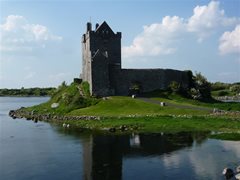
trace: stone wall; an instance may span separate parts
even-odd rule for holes
[[[134,84],[139,84],[141,88],[140,91],[145,92],[152,91],[158,89],[166,89],[172,81],[179,82],[183,87],[187,87],[189,83],[189,77],[188,72],[181,71],[168,69],[121,69],[121,32],[114,33],[107,23],[103,22],[100,26],[97,25],[95,30],[92,30],[91,23],[87,23],[87,29],[86,33],[82,36],[82,51],[83,55],[82,72],[82,77],[83,81],[87,81],[90,86],[90,91],[92,95],[100,96],[119,95],[129,95],[129,88]]]
[[[129,88],[134,84],[139,84],[141,89],[140,88],[141,92],[147,92],[159,89],[166,89],[172,81],[175,81],[179,83],[184,87],[188,87],[189,83],[189,77],[188,72],[184,71],[175,70],[169,69],[122,69],[118,71],[114,70],[110,72],[110,79],[111,85],[114,89],[115,91],[115,95],[128,95],[129,93]]]

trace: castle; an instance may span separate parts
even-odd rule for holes
[[[182,87],[188,87],[190,79],[188,71],[183,71],[168,69],[122,69],[121,64],[121,32],[114,33],[107,23],[104,21],[101,25],[97,24],[94,31],[92,28],[92,24],[88,22],[87,25],[87,29],[86,33],[82,37],[82,72],[81,77],[83,81],[87,81],[90,86],[90,94],[97,96],[124,95],[130,95],[132,89],[137,88],[138,92],[147,92],[152,91],[158,89],[166,89],[173,80],[181,84]]]

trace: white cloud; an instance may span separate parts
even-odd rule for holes
[[[58,36],[52,34],[49,29],[45,26],[37,24],[32,24],[28,23],[27,19],[22,16],[16,15],[9,15],[6,19],[5,23],[1,24],[0,27],[1,34],[0,39],[1,40],[0,47],[0,51],[3,52],[31,52],[36,49],[40,49],[45,47],[47,43],[52,42],[57,42],[62,40],[62,37]]]
[[[206,6],[196,6],[193,11],[193,15],[189,18],[187,27],[188,31],[197,33],[200,41],[210,35],[213,31],[222,26],[228,26],[236,24],[239,20],[239,19],[234,17],[230,18],[225,16],[225,11],[219,8],[220,3],[216,1],[212,1]]]
[[[236,26],[234,30],[230,32],[228,31],[223,33],[223,34],[220,38],[219,50],[221,54],[238,53],[240,53],[240,24]]]
[[[144,26],[143,28],[143,32],[134,39],[132,45],[125,47],[124,46],[122,50],[123,52],[123,57],[144,56],[154,56],[162,54],[170,54],[174,52],[176,48],[170,46],[175,40],[176,42],[176,38],[179,37],[179,33],[184,30],[184,26],[183,19],[180,18],[176,16],[172,17],[167,16],[162,19],[162,22],[159,24],[152,24],[148,26]]]
[[[142,33],[135,37],[131,45],[122,48],[123,56],[124,58],[128,58],[148,56],[154,56],[171,54],[177,51],[178,48],[177,43],[185,40],[188,36],[196,34],[198,38],[198,42],[202,42],[206,38],[215,32],[220,30],[225,27],[233,26],[240,22],[239,18],[233,17],[227,17],[224,12],[224,10],[220,9],[220,3],[216,1],[211,1],[208,5],[202,6],[196,6],[193,11],[193,15],[186,19],[176,16],[171,17],[169,16],[165,16],[160,23],[155,23],[144,27]]]

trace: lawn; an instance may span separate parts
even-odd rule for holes
[[[156,104],[148,103],[138,99],[133,99],[129,97],[117,96],[112,96],[114,97],[110,97],[106,100],[102,100],[98,103],[92,106],[75,110],[71,111],[68,115],[84,115],[105,116],[119,116],[140,115],[172,115],[170,114],[184,115],[184,114],[188,115],[192,114],[197,115],[205,115],[210,113],[208,111],[204,111],[189,109],[180,108],[174,107],[170,107],[166,106],[162,107],[160,105]]]

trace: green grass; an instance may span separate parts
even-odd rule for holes
[[[219,134],[214,134],[210,136],[210,138],[217,139],[225,140],[238,141],[240,140],[240,133],[221,133]]]
[[[183,109],[172,107],[164,106],[166,107],[161,107],[160,105],[148,103],[141,100],[135,99],[133,99],[129,97],[124,97],[114,96],[106,100],[102,100],[98,103],[96,105],[85,108],[75,110],[70,112],[69,115],[84,115],[105,116],[118,116],[139,115],[163,115],[176,114],[180,115],[187,114],[191,114],[200,115],[206,114],[210,113],[206,111],[201,111],[189,109]]]
[[[203,102],[186,98],[177,94],[171,93],[170,92],[156,91],[145,95],[151,98],[177,105],[175,106],[166,106],[162,107],[158,104],[154,104],[138,99],[133,99],[129,97],[117,96],[110,97],[105,100],[90,97],[88,93],[88,84],[82,84],[81,86],[83,93],[85,93],[84,97],[80,95],[79,91],[80,85],[73,82],[70,86],[63,86],[59,87],[53,96],[48,102],[35,106],[27,108],[28,112],[33,110],[39,114],[44,114],[51,113],[63,115],[80,116],[84,115],[89,116],[100,116],[102,120],[83,120],[79,121],[69,120],[65,122],[71,124],[71,127],[83,128],[99,130],[113,128],[119,130],[119,126],[126,126],[128,130],[146,132],[160,132],[201,131],[232,132],[238,134],[240,130],[240,119],[239,115],[229,116],[228,115],[215,117],[209,115],[211,111],[202,109],[198,107],[203,107],[216,108],[228,110],[240,110],[239,103],[225,103],[214,100],[213,99],[207,102]],[[59,103],[59,107],[55,108],[51,108],[51,103]],[[233,135],[236,139],[240,139],[238,135]],[[187,106],[190,108],[181,107],[181,105]],[[63,121],[55,121],[58,123],[63,123]],[[231,138],[229,134],[227,134],[227,138]]]
[[[66,86],[60,86],[56,91],[49,101],[45,103],[27,108],[27,110],[31,111],[33,110],[37,113],[50,113],[61,114],[65,114],[75,109],[83,108],[89,106],[96,104],[99,100],[89,97],[82,97],[79,92],[79,88],[81,85],[74,83],[70,84],[72,85]],[[56,108],[51,108],[52,103],[59,103],[59,106]],[[83,91],[86,91],[86,87],[85,90]]]
[[[211,131],[228,132],[232,132],[239,133],[240,129],[240,122],[229,119],[220,118],[206,117],[196,117],[188,118],[180,117],[176,118],[168,116],[160,116],[150,117],[144,116],[146,117],[132,118],[107,118],[102,120],[98,120],[88,121],[87,120],[81,121],[68,121],[71,125],[82,128],[99,129],[115,128],[117,129],[121,126],[126,126],[129,130],[133,131],[148,132],[172,132],[193,131],[195,132],[200,131]]]
[[[211,91],[212,96],[216,97],[223,96],[233,96],[237,94],[233,92],[228,89],[223,89],[225,90],[219,90]]]
[[[195,107],[201,107],[216,108],[224,110],[229,110],[240,111],[240,106],[238,102],[223,102],[212,99],[211,99],[207,101],[201,101],[187,98],[180,95],[179,94],[171,93],[164,91],[155,91],[154,94],[150,94],[149,97],[161,101],[163,101],[178,105],[189,105]]]

